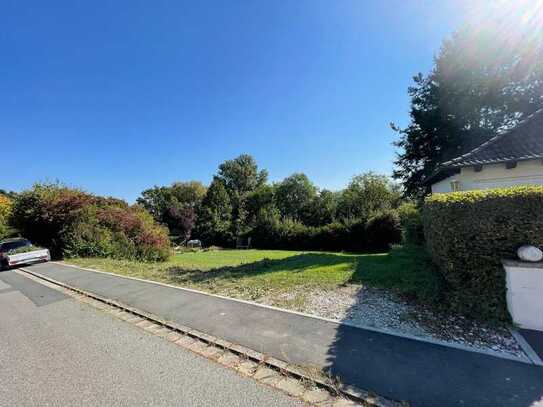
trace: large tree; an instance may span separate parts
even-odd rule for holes
[[[317,189],[305,174],[301,173],[295,173],[276,185],[275,196],[276,205],[280,212],[282,217],[298,221],[303,221],[303,217],[304,209],[308,208],[312,200],[316,198],[317,194]]]
[[[337,212],[339,201],[341,196],[341,192],[335,192],[323,189],[303,208],[302,215],[303,223],[310,226],[315,226],[315,227],[327,225],[335,221],[337,217]]]
[[[399,191],[387,176],[369,172],[353,177],[346,189],[342,191],[337,210],[339,217],[343,219],[367,219],[377,212],[393,208],[399,204]]]
[[[198,212],[198,221],[196,229],[196,233],[197,237],[203,240],[205,244],[227,245],[231,244],[233,239],[232,232],[232,207],[231,200],[223,181],[219,178],[215,176],[209,187]]]
[[[264,170],[259,170],[255,160],[251,155],[243,154],[232,160],[228,160],[220,165],[217,173],[216,178],[222,182],[229,196],[232,207],[232,234],[236,236],[246,231],[248,224],[246,203],[248,195],[266,183],[268,173]]]
[[[500,14],[490,14],[476,22],[467,23],[450,38],[444,41],[431,72],[427,75],[418,74],[408,92],[411,99],[410,124],[404,128],[393,125],[400,137],[395,144],[399,149],[394,176],[402,181],[405,193],[412,197],[423,197],[429,190],[424,180],[434,172],[440,163],[469,150],[496,134],[513,126],[524,117],[543,107],[543,24],[543,11],[526,3],[515,4],[515,8]]]
[[[253,226],[263,211],[264,212],[275,211],[275,201],[274,197],[275,193],[275,189],[273,185],[264,184],[248,194],[246,200],[246,221],[249,225]]]

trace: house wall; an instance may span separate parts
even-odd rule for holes
[[[483,166],[482,171],[476,173],[473,167],[468,167],[462,168],[460,173],[447,178],[432,185],[432,192],[437,193],[452,192],[451,181],[459,181],[459,186],[461,191],[486,189],[519,185],[543,185],[543,163],[541,159],[518,161],[517,168],[506,169],[505,163],[486,165]]]

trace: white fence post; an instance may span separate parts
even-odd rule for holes
[[[502,262],[506,273],[507,293],[507,301],[508,309],[514,322],[522,328],[543,331],[543,263],[534,263],[511,260],[503,260]]]

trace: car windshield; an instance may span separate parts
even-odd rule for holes
[[[18,249],[22,247],[31,246],[31,245],[30,241],[26,240],[20,240],[16,241],[8,242],[2,244],[0,247],[2,252],[7,252]]]

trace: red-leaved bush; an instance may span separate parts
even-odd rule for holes
[[[111,198],[98,197],[76,189],[69,188],[56,184],[37,184],[31,189],[20,194],[14,202],[12,214],[12,223],[28,238],[37,244],[50,248],[55,256],[90,256],[135,259],[147,261],[155,261],[164,260],[169,256],[170,246],[167,230],[156,223],[146,211],[137,206],[129,206],[126,202]]]

